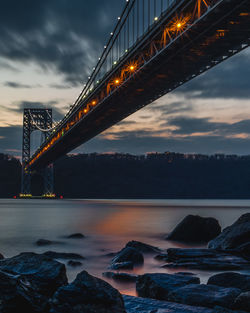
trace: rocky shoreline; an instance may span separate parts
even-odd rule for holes
[[[172,248],[164,250],[136,241],[129,241],[125,247],[115,254],[110,254],[110,267],[108,272],[104,270],[103,276],[113,281],[129,282],[135,284],[138,297],[122,295],[106,281],[95,277],[84,271],[80,272],[72,283],[68,283],[66,268],[58,259],[67,260],[69,265],[77,268],[85,258],[80,254],[49,251],[42,254],[26,253],[10,258],[0,255],[0,313],[15,313],[19,312],[32,313],[136,313],[161,313],[174,312],[219,313],[250,312],[250,214],[244,214],[235,223],[222,231],[218,222],[212,218],[205,218],[189,215],[170,233],[165,240],[208,243],[207,248],[195,249]],[[122,271],[131,270],[143,264],[145,255],[149,255],[159,262],[159,268],[172,268],[181,270],[176,274],[159,273],[146,273],[142,275],[131,274]],[[198,269],[204,271],[212,270],[218,273],[211,276],[206,284],[201,284],[200,279],[196,274],[192,273],[192,269]],[[39,239],[36,244],[40,246],[50,246],[54,241]],[[81,234],[73,234],[65,238],[80,240],[86,238]]]

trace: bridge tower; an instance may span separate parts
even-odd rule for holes
[[[45,141],[49,137],[52,127],[52,109],[24,109],[23,120],[23,131],[22,154],[22,171],[21,192],[20,197],[31,197],[31,180],[32,172],[30,169],[26,169],[26,166],[30,158],[31,150],[31,133],[36,130],[42,131],[42,141]],[[43,178],[44,182],[44,186],[43,197],[54,197],[54,177],[53,164],[51,164],[46,167],[39,170],[39,171]]]

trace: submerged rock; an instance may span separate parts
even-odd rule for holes
[[[250,213],[249,213],[242,215],[235,223],[228,227],[224,229],[220,235],[214,239],[209,242],[208,247],[208,248],[213,249],[233,249],[237,248],[246,243],[249,243],[250,239]]]
[[[127,243],[126,246],[127,247],[133,248],[142,253],[159,253],[162,251],[157,247],[156,247],[137,241],[131,241]]]
[[[136,275],[125,273],[119,273],[109,272],[105,272],[104,271],[103,276],[108,278],[111,279],[119,281],[130,282],[135,282],[138,277],[138,275]]]
[[[242,293],[235,299],[235,301],[233,307],[238,310],[243,310],[247,312],[250,312],[250,291]]]
[[[221,227],[216,219],[212,218],[207,218],[191,215],[189,215],[184,218],[166,238],[168,240],[180,241],[185,242],[207,242],[213,239],[221,233]]]
[[[21,275],[23,280],[27,280],[32,287],[36,292],[47,296],[51,296],[59,287],[67,284],[67,280],[66,271],[65,265],[60,263],[45,256],[33,253],[23,253],[17,256],[0,261],[0,270],[8,273],[14,275]]]
[[[235,300],[241,292],[241,290],[236,288],[226,288],[217,286],[209,285],[205,285],[192,284],[179,288],[178,288],[169,293],[168,297],[169,301],[172,301],[178,303],[186,304],[194,306],[203,306],[212,308],[217,305],[228,308],[232,308]]]
[[[227,272],[225,273],[221,273],[213,276],[209,278],[207,284],[211,285],[215,285],[223,287],[227,287],[230,288],[230,287],[242,289],[240,290],[245,291],[250,291],[250,275],[246,275],[232,272]]]
[[[72,239],[82,239],[86,237],[81,233],[75,233],[73,234],[72,234],[68,236],[67,237],[67,238]]]
[[[127,296],[123,296],[124,299],[126,311],[128,313],[185,313],[214,313],[214,311],[208,308],[202,307],[197,307],[175,303],[150,299],[148,299],[137,297]]]
[[[201,280],[197,277],[182,275],[174,274],[176,275],[156,273],[154,274],[146,274],[139,276],[136,282],[136,289],[139,296],[142,297],[151,298],[161,300],[168,300],[168,294],[173,290],[180,287],[190,284],[199,284]]]
[[[143,264],[144,260],[142,253],[133,248],[127,247],[125,247],[119,252],[117,254],[112,260],[111,268],[113,264],[127,262],[131,262],[138,265],[141,264]]]
[[[55,241],[48,240],[46,239],[39,239],[34,243],[38,246],[46,246],[54,244],[63,244],[63,242]]]
[[[220,251],[209,249],[187,249],[175,248],[171,248],[167,250],[167,257],[165,260],[169,263],[162,266],[168,268],[186,268],[190,269],[213,270],[231,270],[250,269],[250,263],[245,259],[241,257],[230,253],[226,251]]]
[[[132,270],[134,267],[134,263],[129,261],[130,262],[128,262],[112,263],[110,267],[110,269],[116,270],[125,269]]]
[[[77,275],[76,279],[70,284],[66,286],[59,288],[52,299],[51,304],[51,308],[50,313],[80,313],[84,312],[93,313],[126,313],[122,296],[119,292],[106,282],[90,275],[85,271],[84,271]]]
[[[67,265],[73,267],[78,267],[82,265],[82,262],[71,260],[69,261],[68,261]]]
[[[54,252],[56,251],[48,251],[42,254],[44,254],[44,255],[53,259],[85,259],[82,255],[74,253]]]

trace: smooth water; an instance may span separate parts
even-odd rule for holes
[[[70,280],[74,279],[77,273],[86,269],[90,274],[103,278],[102,273],[108,270],[111,258],[107,254],[111,252],[118,252],[129,240],[136,240],[157,246],[163,249],[171,247],[189,247],[186,245],[165,241],[164,236],[172,230],[179,221],[189,214],[198,214],[202,216],[217,218],[223,228],[231,224],[244,213],[250,212],[250,200],[13,200],[0,199],[0,252],[6,257],[11,257],[22,252],[33,252],[40,253],[50,250],[61,252],[73,252],[78,253],[86,257],[82,266],[74,269],[67,266],[67,273]],[[156,272],[175,272],[172,270],[161,268],[162,263],[154,260],[153,256],[147,256],[143,267],[137,268],[133,271],[126,271],[135,273]],[[105,279],[125,294],[135,294],[133,283],[119,283]],[[40,238],[59,241],[60,243],[45,247],[37,247],[35,243]],[[65,236],[78,232],[87,236],[83,239],[66,239]],[[210,276],[212,272],[192,271],[198,273],[203,282]]]

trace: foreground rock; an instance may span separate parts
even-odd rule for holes
[[[162,267],[169,268],[186,268],[190,269],[213,270],[241,270],[250,268],[250,262],[240,256],[234,255],[226,251],[220,251],[209,249],[187,249],[175,248],[171,248],[167,250],[167,255],[161,259],[169,263]]]
[[[89,313],[126,313],[124,305],[123,299],[120,293],[110,285],[104,281],[100,279],[94,277],[90,275],[85,271],[84,271],[77,275],[76,279],[70,285],[59,288],[52,299],[51,304],[51,308],[50,313],[80,313],[84,312]]]
[[[112,263],[110,267],[110,269],[117,270],[125,269],[130,270],[132,270],[134,267],[134,263],[129,261],[130,262],[128,262]]]
[[[138,241],[131,241],[127,243],[126,246],[127,247],[133,248],[142,253],[150,253],[152,254],[157,253],[161,253],[161,250],[157,247],[152,246]]]
[[[45,296],[38,293],[36,289],[26,278],[19,275],[12,275],[5,272],[0,271],[0,311],[5,313],[24,312],[29,313],[48,312],[48,297]]]
[[[72,234],[68,236],[67,237],[67,238],[72,239],[82,239],[86,237],[81,233],[75,233],[73,234]]]
[[[42,254],[44,254],[44,255],[53,259],[85,259],[82,255],[74,253],[54,252],[56,251],[48,251]]]
[[[59,287],[67,284],[66,269],[64,265],[56,261],[51,259],[46,256],[33,253],[23,253],[17,256],[0,261],[0,270],[8,273],[14,275],[21,275],[22,281],[26,281],[28,286],[30,284],[36,292],[46,296],[52,296]]]
[[[137,280],[138,276],[139,275],[135,275],[126,273],[120,273],[108,272],[104,272],[103,275],[104,277],[115,280],[119,281],[128,282],[135,282]]]
[[[244,244],[249,243],[250,239],[250,213],[241,216],[235,223],[228,227],[224,229],[222,233],[208,244],[208,248],[213,249],[234,249]]]
[[[221,233],[221,227],[216,219],[212,218],[207,218],[191,215],[189,215],[184,218],[166,238],[168,240],[180,241],[185,242],[207,242],[213,239]]]
[[[136,291],[140,297],[151,298],[161,300],[168,300],[168,294],[175,289],[189,284],[199,284],[201,280],[197,277],[179,274],[175,275],[155,273],[156,274],[146,274],[139,276],[136,282]]]
[[[119,252],[118,252],[116,256],[112,259],[111,266],[112,269],[116,269],[115,268],[118,263],[130,262],[134,265],[138,265],[143,264],[144,260],[142,253],[133,248],[127,247],[126,247]]]
[[[211,285],[202,285],[193,284],[178,288],[169,293],[168,298],[169,301],[196,306],[203,306],[212,308],[218,305],[227,308],[232,308],[235,300],[241,292],[241,290],[236,288],[227,288]]]
[[[246,275],[232,272],[228,272],[224,273],[221,273],[213,276],[209,278],[207,284],[211,285],[215,285],[223,287],[227,287],[230,288],[230,287],[242,289],[240,290],[245,291],[250,291],[250,275]]]
[[[129,313],[185,313],[215,313],[215,311],[208,308],[202,307],[196,307],[169,302],[143,298],[128,296],[123,296],[125,304],[126,312]]]
[[[244,310],[248,312],[250,312],[250,291],[242,293],[241,293],[236,299],[234,303],[234,309],[240,310]]]

